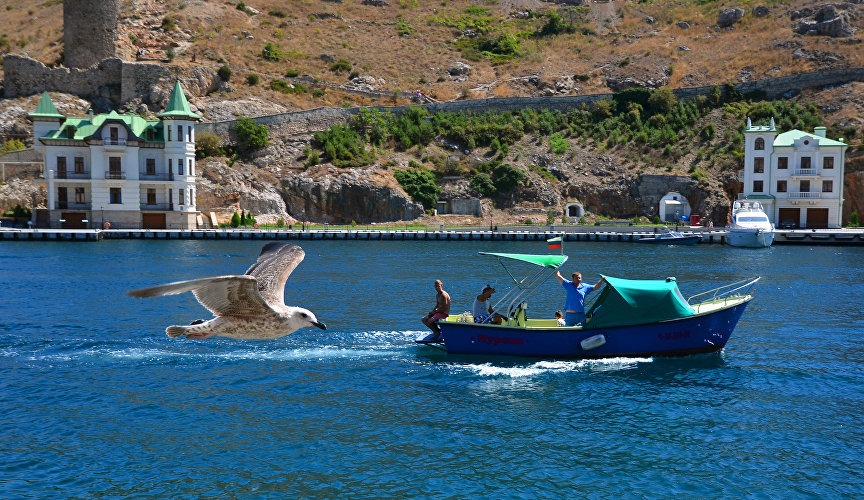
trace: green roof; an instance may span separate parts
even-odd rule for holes
[[[135,137],[142,138],[148,129],[152,129],[154,133],[153,142],[163,142],[162,131],[162,123],[158,120],[147,120],[137,115],[122,115],[113,110],[109,113],[96,115],[92,119],[88,118],[68,118],[61,124],[59,129],[50,132],[39,139],[56,140],[77,140],[82,141],[92,136],[107,122],[119,122],[125,125]],[[67,133],[68,127],[74,127],[75,132],[73,137],[69,138]]]
[[[565,255],[547,255],[525,254],[500,253],[480,252],[481,255],[488,255],[521,261],[540,266],[556,269],[560,267],[569,257]]]
[[[586,327],[592,329],[618,326],[653,323],[686,317],[695,314],[694,308],[690,307],[679,291],[674,277],[663,280],[630,280],[604,276],[605,281],[609,286],[604,287],[600,295],[587,313],[589,320]]]
[[[65,116],[59,113],[53,103],[47,91],[42,93],[42,96],[35,112],[27,115],[30,119],[39,118],[57,120],[61,120],[65,119]]]
[[[804,137],[808,137],[816,141],[820,147],[823,146],[834,146],[849,147],[846,143],[818,136],[814,134],[805,132],[798,130],[791,130],[777,135],[773,143],[773,147],[790,147],[794,146],[795,141]]]
[[[202,117],[192,112],[187,100],[186,99],[179,81],[177,81],[173,90],[167,107],[165,111],[157,115],[159,118],[184,118],[198,120]]]

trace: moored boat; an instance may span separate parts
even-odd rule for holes
[[[649,237],[640,238],[637,242],[641,243],[654,244],[679,245],[693,245],[701,241],[701,236],[692,234],[690,235],[685,235],[679,232],[671,230],[667,227],[663,227],[663,232]]]
[[[733,206],[732,220],[726,236],[726,243],[732,246],[741,247],[757,248],[770,247],[773,243],[775,235],[775,228],[768,218],[759,202],[736,201]]]
[[[495,304],[495,310],[508,319],[501,325],[472,323],[465,318],[451,316],[439,323],[442,339],[435,342],[417,340],[422,343],[442,344],[447,353],[569,358],[676,356],[720,351],[725,345],[752,297],[752,289],[759,278],[736,282],[683,299],[674,277],[661,280],[631,280],[605,276],[605,287],[595,292],[596,298],[586,309],[586,322],[584,326],[562,327],[552,318],[528,319],[526,299],[567,260],[567,256],[557,256],[487,253],[498,258],[502,265],[508,259],[531,263],[541,269],[519,281]]]

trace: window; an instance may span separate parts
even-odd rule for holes
[[[117,144],[119,141],[119,132],[118,128],[114,127],[109,128],[110,136],[110,142],[113,144]]]
[[[146,137],[147,141],[153,141],[154,139],[154,133],[153,129],[148,129],[147,132]]]
[[[167,140],[169,143],[172,139],[171,130],[170,126],[166,126],[167,134]]]
[[[182,141],[183,139],[183,126],[181,125],[177,125],[177,139],[178,141]]]
[[[755,193],[759,193],[763,192],[764,188],[764,181],[760,180],[755,180],[753,183],[753,192]]]
[[[754,173],[764,173],[764,158],[762,157],[758,157],[754,158]]]
[[[169,173],[173,173],[173,161],[172,159],[168,159],[168,169]]]
[[[67,167],[67,158],[64,156],[59,156],[61,157],[57,157],[57,170],[58,174],[61,173],[65,174]]]
[[[187,137],[188,135],[188,142],[192,142],[194,140],[193,133],[193,128],[192,126],[188,126],[187,131],[188,129]]]
[[[808,180],[801,180],[799,184],[799,192],[803,193],[807,193],[810,192],[810,181]]]
[[[188,161],[188,175],[192,176],[193,174],[194,176],[194,164],[193,162],[194,160],[190,158]]]
[[[151,188],[147,188],[146,199],[146,204],[151,205],[155,205],[156,203],[156,190]]]
[[[822,188],[822,192],[827,193],[831,193],[833,190],[833,180],[823,180]]]
[[[82,157],[75,157],[74,160],[74,172],[79,174],[84,173],[84,158]]]
[[[788,169],[788,162],[789,158],[787,157],[778,157],[778,169]]]
[[[121,193],[122,193],[121,188],[110,188],[110,199],[109,203],[114,204],[122,204],[122,200]]]
[[[156,162],[154,158],[147,158],[145,163],[146,165],[145,170],[146,168],[146,175],[154,175],[157,173],[155,172],[156,166]]]
[[[66,130],[66,134],[68,139],[74,139],[74,136],[76,131],[75,127],[69,126]]]
[[[783,193],[787,192],[787,181],[785,180],[778,180],[777,183],[777,187],[776,191],[779,193]]]
[[[109,168],[108,179],[122,179],[123,175],[121,169],[121,157],[109,157]]]
[[[85,189],[82,187],[76,187],[75,190],[75,203],[81,204],[85,203]]]
[[[184,205],[184,189],[180,188],[182,189],[178,189],[178,204],[180,205]]]
[[[765,148],[765,142],[763,138],[758,138],[755,140],[754,149],[757,150],[764,150]]]
[[[834,167],[834,157],[824,157],[823,160],[823,164],[822,168],[825,169],[833,169]]]
[[[802,157],[801,160],[801,169],[810,169],[811,167],[811,158],[809,157]]]
[[[183,159],[178,159],[177,166],[177,171],[178,175],[184,175],[184,170]]]

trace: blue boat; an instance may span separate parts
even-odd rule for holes
[[[588,358],[678,356],[720,351],[726,344],[751,298],[753,287],[759,278],[740,281],[701,293],[684,300],[674,277],[658,280],[631,280],[604,276],[606,285],[592,294],[597,299],[586,306],[586,322],[585,326],[561,327],[554,318],[528,319],[526,300],[567,260],[567,256],[491,253],[481,253],[496,257],[511,277],[507,261],[526,262],[535,266],[532,272],[522,280],[513,280],[515,284],[494,306],[495,311],[508,319],[501,325],[473,323],[473,318],[452,315],[439,323],[442,334],[440,339],[418,338],[417,342],[444,349],[450,354],[473,354],[565,358]]]

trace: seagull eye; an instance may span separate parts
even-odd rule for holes
[[[302,317],[305,318],[309,319],[308,318],[308,315],[306,313],[302,313]]]

